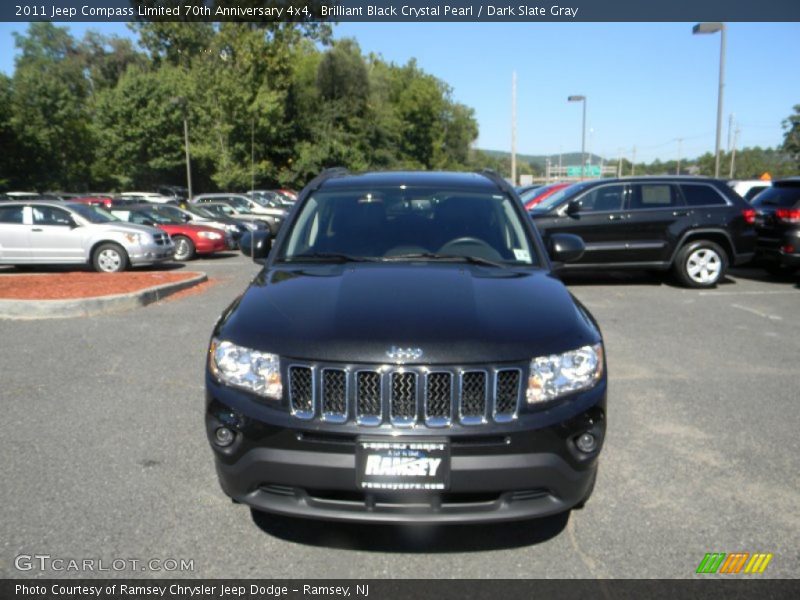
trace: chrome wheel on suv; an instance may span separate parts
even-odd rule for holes
[[[683,284],[692,287],[714,287],[724,275],[727,267],[727,257],[724,251],[717,245],[712,242],[702,241],[685,246],[679,253],[675,266],[677,275]]]
[[[93,257],[93,266],[96,271],[110,273],[123,271],[127,268],[128,258],[124,250],[115,244],[104,244],[97,248]]]

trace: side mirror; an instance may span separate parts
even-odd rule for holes
[[[585,251],[585,244],[581,237],[573,234],[559,233],[555,233],[550,236],[548,244],[548,252],[553,263],[565,263],[574,262],[581,259]]]
[[[581,208],[581,201],[572,199],[567,205],[566,212],[567,216],[576,216],[580,212]]]
[[[147,219],[146,219],[142,221],[142,224],[153,227],[157,226],[156,225],[156,223],[154,221]]]
[[[269,230],[256,230],[258,231],[248,232],[243,235],[239,242],[240,248],[243,254],[250,257],[256,262],[262,262],[267,258],[272,246],[272,238]]]

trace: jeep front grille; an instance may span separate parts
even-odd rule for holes
[[[355,420],[359,425],[376,426],[386,422],[399,427],[421,424],[431,427],[445,427],[457,423],[464,425],[475,425],[491,421],[506,422],[516,418],[521,400],[523,367],[472,368],[438,367],[434,370],[420,366],[346,367],[327,365],[304,365],[292,364],[287,368],[289,405],[293,415],[302,419],[317,419],[340,423]]]

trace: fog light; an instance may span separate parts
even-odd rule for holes
[[[227,447],[233,442],[235,435],[233,431],[227,427],[224,426],[217,428],[214,434],[216,445],[223,447]]]
[[[586,453],[590,453],[597,449],[597,440],[595,436],[588,432],[579,436],[576,440],[576,445],[580,451]]]

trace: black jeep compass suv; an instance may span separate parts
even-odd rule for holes
[[[370,522],[486,522],[528,518],[560,512],[585,502],[593,487],[604,436],[607,380],[602,338],[595,320],[551,272],[550,258],[513,190],[494,173],[374,173],[354,175],[336,169],[317,178],[304,190],[273,247],[267,231],[244,234],[243,252],[266,263],[247,290],[223,313],[212,334],[206,378],[206,427],[222,489],[234,500],[268,512],[327,519]],[[549,254],[558,263],[579,258],[584,244],[576,235],[551,235]]]

